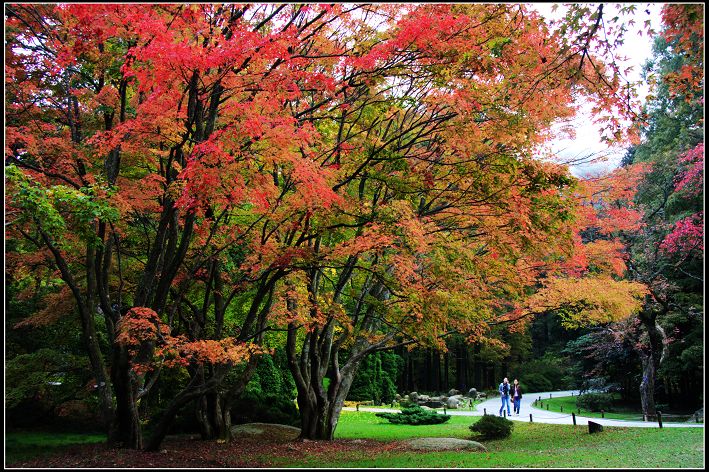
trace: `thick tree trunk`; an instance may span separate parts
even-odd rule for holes
[[[347,396],[360,363],[340,375],[338,380],[334,378],[328,389],[327,398],[318,398],[313,389],[303,390],[302,395],[299,388],[298,402],[301,415],[301,439],[318,440],[333,440],[335,431]]]
[[[647,333],[648,339],[647,349],[640,353],[641,360],[643,371],[643,378],[640,385],[641,404],[644,415],[656,415],[655,401],[656,383],[656,374],[664,358],[666,350],[665,339],[666,337],[664,331],[657,322],[658,314],[664,314],[667,310],[659,313],[650,309],[646,309],[639,314],[639,318]]]
[[[126,347],[114,344],[113,351],[113,359],[111,373],[116,399],[116,412],[114,426],[112,430],[112,434],[109,438],[109,444],[115,447],[138,449],[143,448],[143,442],[137,400],[137,392],[133,381],[130,375],[130,366],[129,355]]]
[[[220,384],[229,369],[225,368],[219,370],[210,378],[204,382],[198,383],[203,379],[198,372],[194,375],[191,382],[170,402],[157,423],[146,445],[145,450],[150,451],[154,451],[158,450],[168,432],[177,413],[185,406],[194,400],[198,399],[214,389]]]
[[[230,411],[226,406],[226,400],[223,394],[215,392],[209,392],[201,397],[196,403],[195,411],[200,427],[200,433],[203,440],[218,439],[228,441],[231,439],[231,415]]]
[[[654,363],[651,355],[641,356],[643,375],[640,385],[640,392],[642,411],[644,415],[652,416],[656,415],[655,400],[655,374]]]

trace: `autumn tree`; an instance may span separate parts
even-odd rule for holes
[[[324,72],[332,71],[335,56],[321,32],[347,8],[276,5],[249,6],[221,5],[126,6],[104,5],[14,6],[8,9],[8,78],[12,84],[7,96],[8,121],[6,153],[12,236],[20,239],[31,254],[42,254],[46,265],[58,268],[79,312],[112,443],[142,447],[138,404],[158,381],[161,363],[154,338],[145,338],[133,355],[127,337],[118,343],[118,324],[135,309],[151,309],[160,319],[192,340],[194,362],[187,366],[191,380],[167,408],[149,448],[156,448],[175,412],[193,400],[214,393],[231,365],[210,366],[219,352],[201,353],[199,340],[235,338],[240,343],[258,342],[263,331],[275,282],[284,275],[300,241],[291,241],[297,227],[307,223],[314,208],[330,207],[334,194],[327,183],[327,171],[312,163],[309,149],[315,133],[307,114],[329,104],[341,92]],[[228,435],[228,406],[213,397],[204,410],[206,435]],[[226,325],[231,301],[244,294],[251,294],[249,308],[237,322]],[[97,313],[110,345],[108,354],[100,349]],[[274,229],[289,226],[295,230],[284,243]],[[248,380],[249,368],[231,393],[236,394]]]
[[[659,385],[665,398],[672,383],[683,386],[680,391],[695,383],[702,363],[696,354],[703,346],[697,335],[703,324],[701,316],[703,273],[703,168],[704,164],[703,97],[703,9],[697,5],[669,5],[663,8],[663,31],[655,39],[652,58],[645,67],[645,75],[654,88],[644,107],[649,120],[643,129],[644,141],[629,151],[625,162],[649,166],[649,171],[639,185],[636,202],[644,211],[642,231],[626,234],[625,238],[632,250],[630,264],[632,278],[648,285],[650,293],[639,316],[642,330],[636,346],[642,362],[641,402],[644,414],[655,415],[656,381],[664,379]],[[678,369],[669,360],[682,356],[685,360]]]
[[[331,224],[324,218],[312,230],[314,256],[288,277],[280,290],[277,314],[288,326],[288,350],[302,417],[301,438],[331,439],[356,369],[366,355],[402,344],[426,343],[445,349],[441,339],[449,332],[464,332],[472,339],[485,339],[489,324],[515,321],[509,313],[526,298],[526,290],[535,286],[538,277],[552,269],[571,244],[574,203],[567,193],[571,180],[564,168],[532,160],[534,146],[554,119],[571,114],[571,91],[583,92],[583,82],[568,79],[602,71],[562,47],[536,16],[517,6],[480,6],[420,6],[394,19],[373,51],[356,63],[360,67],[376,67],[385,74],[351,107],[360,112],[354,116],[343,109],[336,137],[338,161],[340,180],[333,189],[347,189],[352,205]],[[614,309],[615,316],[627,316],[637,305],[627,305],[639,288],[620,285]],[[348,349],[347,361],[340,365],[339,349]],[[538,103],[536,92],[544,94],[545,104]],[[398,63],[417,73],[399,71]],[[330,380],[327,390],[322,385],[326,374]]]

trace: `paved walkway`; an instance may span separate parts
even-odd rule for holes
[[[573,424],[572,414],[553,412],[531,406],[536,398],[549,399],[551,394],[552,398],[576,395],[580,395],[578,390],[570,391],[561,391],[524,394],[520,406],[520,416],[514,415],[507,417],[511,420],[516,421],[529,422],[529,414],[532,413],[532,421],[540,423],[563,424]],[[473,412],[468,409],[446,410],[446,414],[458,416],[482,416],[486,410],[488,414],[498,415],[502,400],[498,397],[494,397],[477,405]],[[589,420],[605,426],[636,427],[658,427],[658,422],[649,422],[587,417],[576,415],[577,425],[587,425]],[[663,419],[663,427],[688,427],[692,428],[703,427],[704,423],[680,422],[671,422]],[[358,411],[389,412],[399,412],[401,409],[381,408],[374,408],[361,406]],[[345,407],[344,410],[353,411],[357,408]],[[512,411],[512,401],[509,407]]]

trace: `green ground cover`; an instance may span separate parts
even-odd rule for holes
[[[100,443],[106,441],[106,436],[102,434],[73,433],[61,432],[33,431],[19,431],[15,432],[6,432],[5,439],[5,458],[6,464],[33,458],[46,457],[63,450],[69,446],[92,443]]]
[[[511,437],[505,440],[484,442],[489,451],[485,453],[457,452],[390,452],[371,457],[362,458],[347,454],[330,461],[315,460],[294,464],[283,463],[282,466],[313,467],[374,467],[395,468],[516,467],[574,468],[599,467],[628,468],[703,467],[704,445],[702,428],[622,428],[606,427],[602,433],[589,435],[587,427],[516,422]],[[336,438],[372,438],[384,440],[400,440],[413,437],[454,437],[470,439],[471,434],[467,427],[480,418],[474,417],[452,417],[448,423],[440,425],[418,426],[391,425],[375,417],[373,413],[344,412],[336,432]]]
[[[595,418],[602,418],[601,412],[593,412],[583,409],[579,410],[576,401],[578,396],[567,396],[548,399],[550,398],[542,399],[543,406],[540,406],[539,400],[535,402],[535,407],[547,410],[547,405],[549,406],[548,411],[569,413],[573,412],[580,416]],[[603,417],[609,419],[631,420],[638,421],[642,421],[642,411],[636,407],[620,404],[615,404],[610,412],[604,412]],[[666,422],[673,421],[671,417],[667,416],[664,421]]]

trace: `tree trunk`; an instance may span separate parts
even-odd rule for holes
[[[339,379],[332,379],[326,396],[320,399],[313,388],[305,390],[298,389],[298,403],[301,415],[301,439],[318,440],[333,440],[335,432],[343,406],[361,361],[354,364],[347,371],[339,373]]]
[[[206,382],[198,383],[198,380],[203,379],[196,371],[191,382],[170,402],[157,423],[151,435],[145,448],[148,451],[157,451],[168,432],[177,413],[186,405],[210,392],[220,384],[227,372],[229,368],[220,368],[212,377],[206,380]]]
[[[443,384],[444,390],[447,394],[447,392],[450,388],[449,375],[449,365],[450,351],[446,351],[444,359],[444,374],[443,372],[444,377]]]
[[[224,394],[216,392],[208,392],[199,399],[196,403],[196,413],[200,426],[200,432],[202,439],[218,439],[226,441],[231,441],[231,417],[230,408],[227,407],[227,402]]]
[[[130,374],[131,369],[128,350],[125,346],[113,345],[113,359],[111,373],[116,399],[116,406],[115,425],[112,429],[112,437],[109,437],[109,444],[113,446],[136,449],[142,448],[143,444],[137,400],[137,393],[134,382]]]
[[[203,440],[212,439],[213,437],[213,431],[211,422],[209,416],[207,401],[206,395],[202,395],[195,403],[195,415],[200,431],[200,435]]]
[[[645,309],[639,314],[639,318],[643,326],[647,332],[648,340],[647,349],[640,353],[641,361],[643,372],[643,377],[640,386],[641,403],[643,414],[648,415],[656,415],[655,401],[656,381],[656,374],[665,355],[666,350],[665,339],[666,337],[664,331],[657,322],[657,318],[659,314],[664,314],[667,310],[659,312],[649,309]]]
[[[644,415],[655,416],[656,412],[654,396],[655,386],[655,376],[654,363],[650,355],[641,356],[643,376],[640,386],[640,392],[642,411]]]

